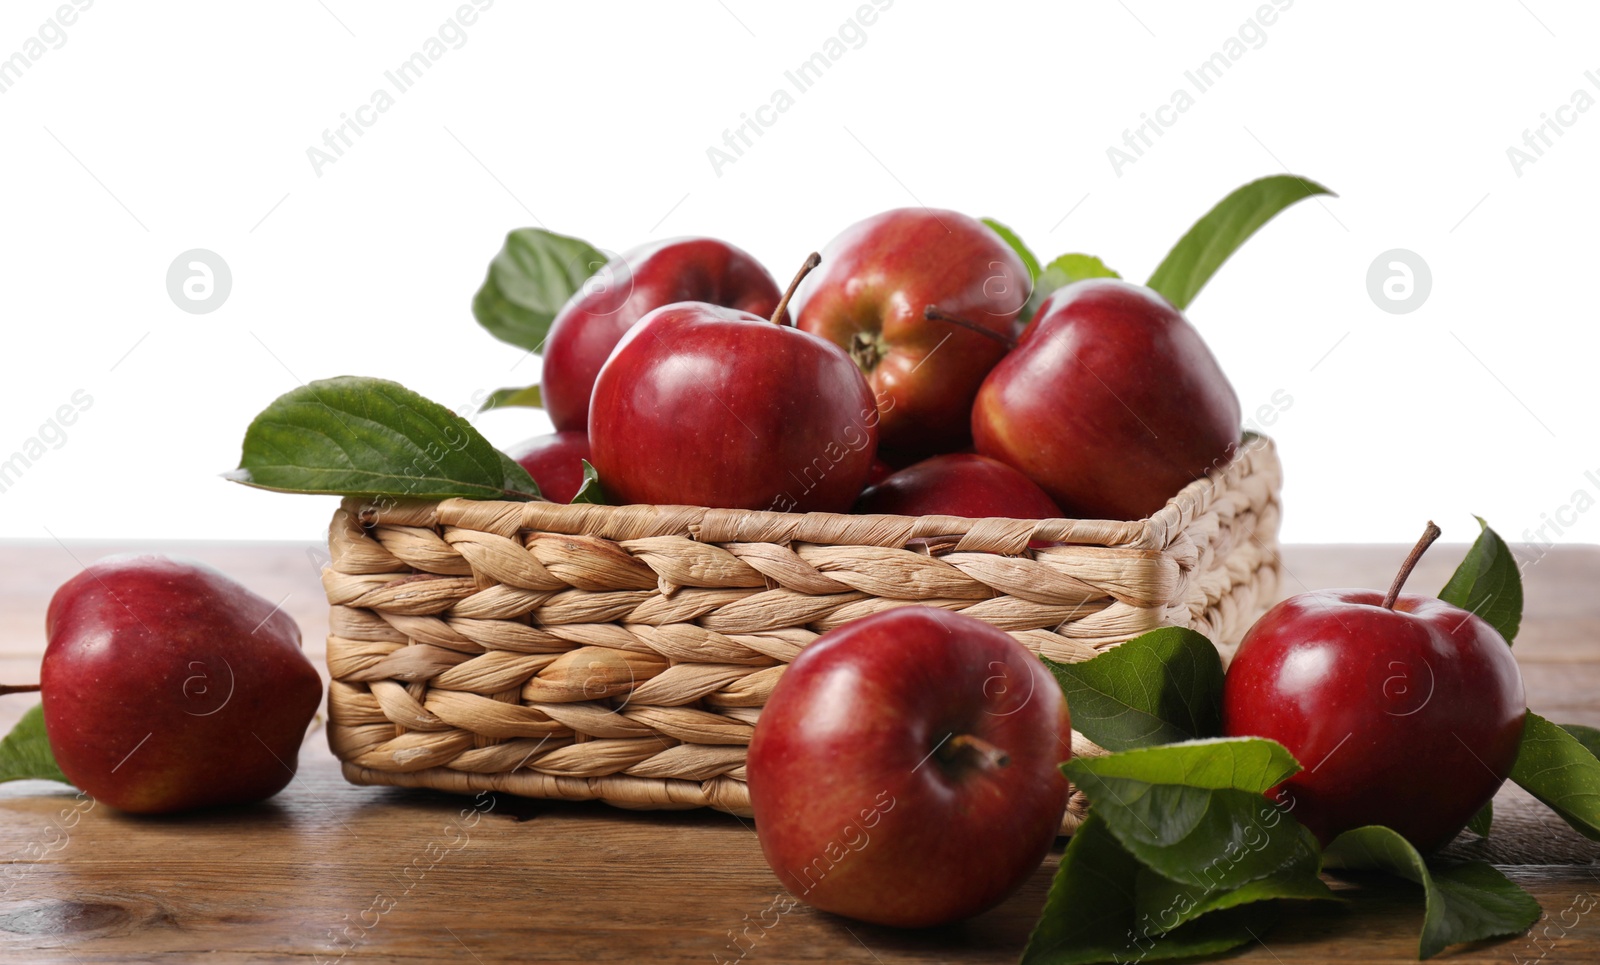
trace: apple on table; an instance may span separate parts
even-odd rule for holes
[[[962,614],[912,605],[855,620],[823,635],[804,649],[782,675],[760,717],[748,752],[747,777],[758,837],[769,865],[789,892],[818,908],[876,923],[907,927],[927,926],[970,917],[1002,901],[1034,872],[1056,837],[1067,801],[1068,785],[1059,765],[1071,756],[1071,724],[1063,692],[1040,659],[1002,630]]]
[[[298,625],[277,606],[207,565],[150,554],[112,556],[88,566],[58,589],[47,610],[47,644],[39,678],[46,735],[59,769],[76,787],[103,803],[126,812],[161,813],[263,800],[283,789],[295,775],[300,747],[322,696],[321,677],[302,651]]]
[[[1400,592],[1408,574],[1440,530],[1432,522],[1386,593],[1360,589],[1331,589],[1301,593],[1274,606],[1246,633],[1233,658],[1224,681],[1223,725],[1226,735],[1267,737],[1285,746],[1306,769],[1269,792],[1326,845],[1343,832],[1370,824],[1393,828],[1424,854],[1446,845],[1499,790],[1517,759],[1527,705],[1521,674],[1506,639],[1482,617],[1437,599]]]

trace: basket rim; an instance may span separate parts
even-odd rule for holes
[[[918,538],[960,537],[953,551],[1021,553],[1032,540],[1127,549],[1167,549],[1191,520],[1206,511],[1216,497],[1260,470],[1259,460],[1273,461],[1277,445],[1265,434],[1246,432],[1228,460],[1174,494],[1160,510],[1140,520],[971,518],[952,516],[859,515],[821,512],[795,513],[658,504],[601,505],[452,498],[441,500],[386,500],[381,504],[364,497],[345,497],[339,514],[364,526],[459,527],[511,537],[524,530],[622,540],[675,536],[716,543],[810,543],[861,545],[899,548]]]

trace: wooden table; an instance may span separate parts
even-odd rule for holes
[[[161,819],[123,817],[46,781],[0,785],[0,959],[35,962],[146,961],[162,956],[240,961],[393,961],[415,962],[654,961],[747,962],[1014,962],[1042,905],[1060,848],[1015,897],[976,920],[935,930],[907,933],[850,922],[799,906],[765,930],[758,923],[782,889],[763,861],[750,823],[717,813],[633,813],[606,807],[356,787],[345,784],[320,734],[308,739],[297,780],[271,802],[244,809]],[[1549,917],[1524,938],[1451,951],[1443,960],[1509,963],[1600,962],[1600,850],[1512,787],[1496,800],[1496,834],[1487,844],[1464,835],[1453,850],[1493,861],[1538,897]],[[1526,569],[1527,613],[1516,648],[1533,708],[1558,721],[1600,725],[1600,547],[1557,548]],[[1365,883],[1350,905],[1289,906],[1282,923],[1239,957],[1268,962],[1413,962],[1422,909],[1419,893],[1401,883]],[[0,682],[36,681],[45,606],[54,588],[87,562],[123,547],[11,543],[0,548]],[[306,545],[199,545],[164,547],[220,566],[293,614],[319,664],[327,621],[313,554]],[[1285,593],[1326,586],[1386,587],[1403,547],[1293,547],[1285,552]],[[1417,589],[1441,587],[1463,548],[1434,548],[1410,582]],[[8,728],[35,700],[28,694],[0,699],[0,725]]]

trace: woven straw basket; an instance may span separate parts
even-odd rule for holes
[[[901,605],[924,604],[962,611],[1008,631],[1030,649],[1057,660],[1079,661],[1160,625],[1192,626],[1229,649],[1277,593],[1280,466],[1270,439],[1250,435],[1230,463],[1186,488],[1148,519],[1130,522],[788,514],[674,506],[606,506],[452,500],[383,507],[346,499],[330,526],[332,561],[323,576],[331,612],[329,741],[351,783],[433,788],[466,794],[484,790],[648,809],[708,807],[749,815],[744,758],[760,710],[788,662],[821,633],[859,617]],[[1075,793],[1064,827],[1075,827],[1085,804]],[[1032,539],[1064,544],[1030,551]],[[1075,737],[1078,754],[1098,750]]]

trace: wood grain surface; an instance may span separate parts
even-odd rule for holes
[[[783,889],[764,864],[749,822],[718,813],[632,813],[609,807],[356,787],[344,783],[320,733],[311,735],[292,786],[270,802],[246,808],[160,819],[121,816],[59,785],[35,781],[0,785],[0,960],[26,962],[135,962],[163,960],[353,962],[1011,962],[1020,954],[1060,856],[1059,846],[1018,894],[980,918],[939,929],[909,933],[860,924],[800,907],[781,915]],[[1456,962],[1600,962],[1600,846],[1583,839],[1518,790],[1510,787],[1496,800],[1496,829],[1488,843],[1463,834],[1450,851],[1492,861],[1540,898],[1548,917],[1520,939],[1453,948],[1438,960]],[[1557,548],[1526,566],[1526,618],[1516,648],[1533,708],[1556,720],[1600,726],[1600,548]],[[1423,906],[1416,888],[1368,876],[1338,883],[1350,903],[1288,906],[1281,924],[1233,958],[1277,963],[1414,961]],[[92,559],[132,547],[12,543],[0,545],[0,683],[36,681],[45,607],[54,588]],[[283,607],[301,623],[308,651],[320,665],[326,621],[315,546],[286,544],[140,546],[188,555],[219,566]],[[1329,586],[1386,587],[1404,547],[1286,548],[1284,593]],[[1441,587],[1464,547],[1437,546],[1412,578],[1411,589]],[[23,694],[0,699],[0,725],[8,728],[37,698]]]

